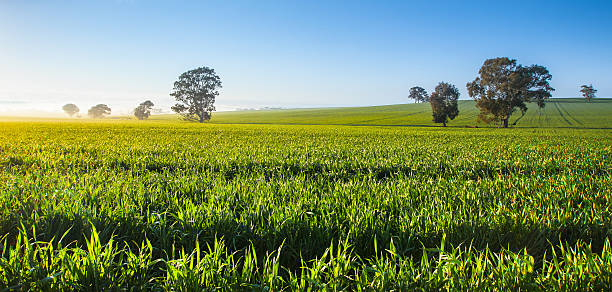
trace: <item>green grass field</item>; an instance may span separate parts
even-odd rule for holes
[[[132,120],[74,121],[0,121],[0,287],[16,290],[101,290],[117,288],[176,290],[340,290],[487,289],[510,290],[609,290],[612,286],[612,252],[609,241],[612,234],[612,131],[605,129],[480,129],[428,127],[374,127],[283,125],[242,125],[200,124],[163,120],[141,122]],[[563,108],[584,125],[595,125],[598,118],[568,107]],[[356,123],[368,114],[344,108],[355,115],[333,115],[340,121]],[[253,113],[215,115],[215,122],[236,121]],[[328,113],[325,121],[335,121]],[[394,111],[405,106],[390,106]]]
[[[409,104],[367,107],[307,109],[251,111],[223,112],[213,114],[212,123],[251,123],[274,124],[325,124],[348,125],[377,125],[412,126],[428,126],[439,125],[432,122],[431,107],[427,102],[420,104]],[[534,104],[530,104],[526,115],[517,123],[516,127],[559,127],[582,128],[612,128],[612,99],[596,99],[587,104],[583,99],[550,99],[542,110]],[[495,127],[498,125],[488,125],[476,122],[478,111],[473,101],[461,100],[459,104],[460,114],[456,119],[450,122],[448,126],[461,126]],[[519,111],[510,119],[513,123],[520,115]]]

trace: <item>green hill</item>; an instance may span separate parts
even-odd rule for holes
[[[323,108],[275,110],[262,110],[221,112],[213,114],[212,123],[231,123],[290,124],[325,124],[348,125],[379,125],[402,126],[436,126],[431,120],[431,109],[429,103],[423,104],[408,104],[362,107]],[[534,104],[528,105],[529,110],[525,116],[517,123],[516,127],[564,127],[587,128],[612,128],[612,99],[597,99],[587,104],[583,99],[550,99],[542,110]],[[478,110],[473,101],[463,100],[459,102],[460,112],[459,116],[447,125],[452,126],[479,126],[498,126],[493,124],[488,125],[477,122]],[[511,116],[512,123],[520,116],[520,111]]]
[[[223,124],[287,124],[310,125],[408,126],[441,126],[432,122],[430,103],[421,104],[404,104],[362,107],[313,108],[299,109],[255,110],[220,112],[214,113],[210,123]],[[612,99],[595,99],[588,103],[582,99],[575,98],[571,99],[549,99],[544,108],[540,109],[534,104],[529,104],[527,114],[519,120],[515,127],[568,128],[601,128],[612,129]],[[458,117],[448,123],[448,127],[497,127],[497,124],[485,124],[477,122],[478,110],[475,106],[475,102],[470,100],[460,100],[459,105],[460,112]],[[151,116],[150,120],[161,122],[178,121],[178,115],[169,114]],[[0,117],[1,121],[22,120],[67,120],[63,119],[40,117]],[[107,122],[121,120],[132,120],[133,116],[114,116],[103,120]],[[510,119],[511,124],[520,117],[520,112],[516,112]],[[98,122],[102,120],[78,119],[83,122]]]

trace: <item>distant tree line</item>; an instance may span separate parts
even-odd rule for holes
[[[149,118],[154,105],[149,99],[136,107],[133,111],[134,116],[139,120],[143,120]],[[108,105],[104,104],[97,104],[89,109],[87,114],[91,118],[96,119],[103,118],[111,114],[111,109]],[[62,110],[71,117],[72,117],[80,111],[79,107],[74,104],[70,103],[63,106]]]
[[[519,109],[522,115],[511,124],[515,125],[527,112],[527,103],[535,102],[539,108],[544,108],[545,100],[551,97],[552,88],[549,83],[552,77],[547,68],[539,65],[526,66],[518,64],[516,60],[505,57],[486,59],[475,80],[466,84],[468,94],[476,101],[476,105],[480,110],[478,121],[487,123],[498,122],[505,128],[509,127],[511,115]],[[177,113],[182,115],[185,120],[204,122],[210,120],[213,111],[215,111],[214,103],[222,85],[220,78],[211,67],[200,67],[181,74],[175,83],[171,95],[178,101],[171,109]],[[434,123],[442,123],[444,127],[451,120],[457,117],[459,113],[458,104],[459,92],[456,86],[445,82],[440,82],[430,96],[424,88],[417,86],[411,88],[408,97],[418,103],[430,103],[432,110],[432,115]],[[583,85],[581,91],[588,102],[595,97],[596,90],[591,86]]]
[[[468,95],[476,102],[476,106],[479,110],[478,121],[486,123],[499,123],[500,127],[506,128],[511,125],[515,125],[527,113],[527,103],[535,103],[540,108],[545,107],[545,100],[551,97],[551,92],[555,90],[549,84],[552,76],[546,67],[535,65],[525,66],[517,63],[517,60],[505,57],[486,59],[481,67],[476,78],[466,84]],[[186,120],[195,121],[202,123],[211,119],[212,113],[215,109],[214,104],[222,86],[221,80],[214,69],[204,66],[182,73],[175,82],[170,96],[174,97],[177,103],[170,108]],[[459,115],[458,101],[460,93],[456,86],[446,82],[440,82],[430,95],[423,87],[417,86],[410,88],[409,97],[416,103],[430,103],[432,111],[433,122],[440,123],[444,126]],[[138,105],[133,111],[134,116],[140,120],[148,119],[153,109],[154,103],[148,100]],[[88,115],[93,118],[102,118],[111,114],[111,110],[106,104],[98,104],[88,110]],[[580,91],[588,103],[595,97],[596,89],[591,85],[582,85]],[[71,117],[79,113],[79,108],[74,104],[65,104],[62,109]],[[518,110],[522,114],[511,124],[510,118]]]
[[[486,60],[479,71],[479,76],[473,81],[466,84],[468,93],[476,102],[476,106],[480,112],[477,120],[485,123],[498,122],[501,127],[508,128],[511,115],[519,109],[522,115],[511,124],[514,125],[524,116],[527,110],[527,103],[534,102],[542,109],[545,105],[545,100],[551,97],[552,88],[549,83],[552,77],[547,68],[539,65],[526,66],[518,64],[516,60],[505,57]],[[442,123],[444,127],[448,121],[454,119],[459,113],[457,102],[460,93],[455,86],[441,81],[429,97],[424,89],[420,87],[411,87],[409,97],[417,102],[430,102],[432,110],[433,122]],[[584,86],[582,91],[587,101],[594,95],[593,88]]]

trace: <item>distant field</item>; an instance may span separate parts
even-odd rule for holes
[[[213,113],[212,123],[252,123],[275,124],[327,124],[350,125],[387,125],[428,126],[439,125],[432,122],[430,104],[408,104],[366,107],[327,108],[251,111],[223,112]],[[583,99],[552,99],[547,102],[545,109],[540,109],[534,104],[530,104],[527,114],[518,122],[516,127],[560,127],[583,128],[612,128],[612,99],[597,99],[587,104]],[[492,125],[480,124],[476,122],[478,111],[473,101],[459,101],[460,113],[456,119],[450,122],[447,126],[498,126]],[[520,111],[510,118],[513,123],[520,115]]]
[[[95,120],[0,121],[0,289],[17,290],[101,291],[114,289],[195,291],[216,289],[230,291],[327,290],[384,291],[493,290],[609,291],[612,286],[612,131],[604,129],[469,129],[465,128],[199,124],[173,121]],[[402,105],[370,108],[329,110],[307,121],[358,123],[404,123],[408,116],[402,110],[425,111],[427,105]],[[558,106],[568,120],[588,126],[598,125],[590,115],[598,106],[560,102],[545,109],[558,126],[567,122],[552,118]],[[220,114],[215,121],[250,121],[260,114],[269,120],[288,122],[290,113],[306,123],[308,110],[282,112]],[[610,104],[601,102],[599,113],[605,113]]]
[[[379,106],[299,109],[261,110],[214,112],[211,120],[207,123],[222,124],[265,124],[330,125],[387,126],[442,126],[432,122],[431,107],[427,102],[420,104],[403,104]],[[527,113],[514,127],[523,128],[591,128],[612,129],[612,99],[595,99],[588,104],[582,99],[551,99],[546,104],[545,108],[540,109],[534,104],[530,104]],[[460,113],[458,117],[448,123],[447,127],[497,127],[497,124],[485,124],[477,122],[478,110],[475,106],[474,101],[463,100],[459,102]],[[130,116],[114,116],[101,120],[92,120],[87,118],[75,119],[59,119],[40,117],[0,117],[0,121],[20,120],[25,121],[63,121],[67,120],[87,122],[111,122],[115,120],[136,120]],[[159,122],[182,121],[178,115],[169,114],[153,115],[147,122]],[[511,116],[511,124],[520,117],[520,111]]]

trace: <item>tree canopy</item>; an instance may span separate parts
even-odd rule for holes
[[[417,86],[410,88],[409,98],[414,100],[416,104],[417,103],[424,102],[429,102],[429,96],[426,90],[421,87]]]
[[[479,75],[474,81],[467,83],[468,94],[476,101],[476,106],[480,109],[479,120],[488,123],[493,121],[502,122],[504,127],[508,128],[508,121],[513,112],[519,107],[523,116],[527,110],[527,102],[535,102],[541,109],[545,105],[544,101],[551,96],[551,92],[555,90],[548,84],[552,77],[548,70],[544,67],[539,65],[534,65],[528,66],[518,65],[516,60],[505,57],[486,60],[479,71]]]
[[[440,82],[436,87],[430,98],[430,103],[432,110],[433,122],[438,123],[442,123],[444,127],[449,120],[453,120],[459,113],[457,100],[458,100],[460,94],[458,89],[454,85],[444,82]]]
[[[148,100],[142,103],[134,109],[134,116],[140,120],[143,120],[148,118],[151,114],[152,107],[155,105],[149,100]]]
[[[582,85],[581,88],[580,92],[584,95],[583,96],[587,102],[590,102],[592,98],[595,98],[595,94],[597,91],[597,90],[593,88],[592,84],[590,85]]]
[[[92,118],[102,118],[107,115],[110,115],[111,111],[111,109],[105,104],[99,104],[92,107],[88,110],[88,115]]]
[[[77,105],[73,104],[67,104],[62,107],[63,111],[71,117],[75,114],[79,112],[80,110]]]
[[[201,123],[211,118],[211,112],[215,110],[214,103],[216,98],[219,94],[218,89],[222,87],[220,78],[213,69],[206,67],[202,67],[188,71],[180,75],[178,80],[174,84],[173,92],[170,95],[174,97],[178,102],[172,108],[172,110],[182,115],[187,120],[193,120]]]

